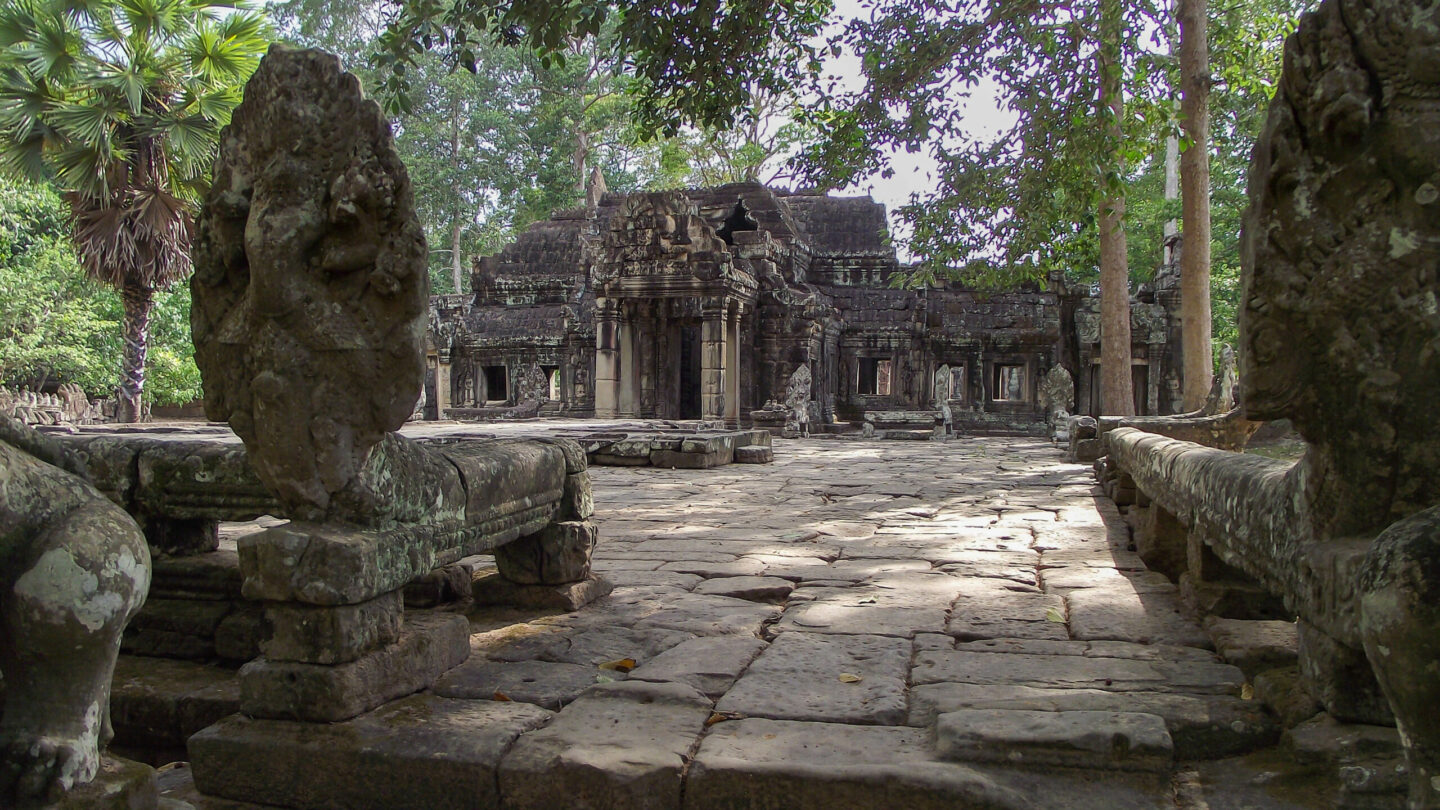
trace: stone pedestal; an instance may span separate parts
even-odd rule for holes
[[[17,810],[125,810],[156,810],[159,800],[155,770],[147,765],[106,754],[102,756],[99,772],[94,780],[71,790],[59,802],[48,804],[21,805]]]

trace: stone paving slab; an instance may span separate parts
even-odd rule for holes
[[[499,806],[494,774],[503,754],[523,732],[544,726],[551,713],[529,704],[413,696],[346,722],[333,725],[252,719],[237,714],[191,737],[189,751],[196,784],[205,794],[287,806],[301,810],[390,810],[491,807]]]
[[[939,714],[935,727],[937,752],[942,758],[967,762],[993,762],[1020,765],[1043,765],[1158,772],[1168,771],[1173,759],[1173,744],[1163,718],[1153,714],[1117,711],[1045,711],[998,709],[967,709]]]
[[[779,439],[773,464],[703,470],[610,467],[591,469],[599,540],[594,567],[616,586],[611,594],[577,610],[482,608],[471,612],[470,660],[441,679],[429,699],[557,714],[518,736],[488,777],[505,807],[762,809],[991,808],[1176,810],[1174,778],[1198,772],[1197,795],[1216,802],[1223,772],[1184,761],[1252,752],[1294,761],[1295,753],[1273,747],[1281,728],[1259,703],[1242,697],[1245,676],[1216,657],[1209,638],[1181,612],[1175,586],[1137,562],[1120,512],[1098,495],[1089,466],[1064,463],[1048,443],[1026,439],[974,439],[940,444]],[[997,734],[1001,727],[968,713],[1044,713],[1034,723],[1076,720],[1076,740],[1114,728],[1103,719],[1116,714],[1152,714],[1170,736],[1176,763],[1152,773],[1116,771],[1089,760],[1067,764],[947,763],[936,749],[938,718],[951,713],[956,734]],[[485,425],[486,431],[541,430],[531,426]],[[1339,768],[1333,758],[1305,763],[1310,768]],[[1250,810],[1291,806],[1255,800]],[[228,803],[196,810],[241,810]],[[773,593],[755,589],[772,577]]]
[[[900,725],[906,720],[906,672],[912,651],[909,640],[884,636],[836,635],[797,632],[782,634],[754,661],[729,692],[716,704],[717,711],[756,717],[878,725]]]
[[[507,810],[552,810],[556,808],[625,808],[629,810],[671,810],[680,806],[683,770],[688,756],[703,731],[711,709],[710,701],[691,687],[679,684],[629,681],[601,685],[559,712],[548,726],[521,737],[504,757],[499,770],[499,789]]]

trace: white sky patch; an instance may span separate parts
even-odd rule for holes
[[[893,173],[890,177],[874,174],[838,191],[842,195],[869,195],[886,206],[901,261],[912,261],[917,258],[909,253],[903,239],[905,235],[895,214],[897,208],[910,202],[913,196],[932,193],[937,187],[938,164],[927,148],[913,154],[902,150],[891,150],[886,163]],[[997,86],[986,78],[976,85],[962,105],[965,136],[978,141],[989,142],[1015,125],[1017,117],[1013,111],[1001,109],[997,97]],[[840,88],[857,91],[864,86],[858,56],[847,49],[838,57],[827,57],[826,74],[835,77]],[[836,0],[835,20],[826,33],[837,33],[847,21],[870,13],[862,7],[861,0]]]

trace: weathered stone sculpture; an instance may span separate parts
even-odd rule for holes
[[[229,423],[245,443],[256,472],[298,518],[367,518],[387,508],[395,481],[380,462],[406,451],[393,445],[372,453],[388,432],[399,428],[411,414],[424,374],[423,342],[428,292],[423,231],[414,215],[412,189],[379,106],[361,96],[356,78],[342,71],[333,56],[275,46],[247,87],[245,98],[225,133],[196,241],[192,320],[197,362],[203,374],[207,417]]]
[[[785,402],[786,408],[789,413],[785,430],[787,436],[809,436],[810,408],[812,384],[812,374],[808,365],[801,364],[790,376],[787,384]]]
[[[1302,667],[1318,700],[1341,719],[1381,722],[1393,711],[1405,744],[1411,779],[1410,808],[1440,808],[1440,566],[1440,436],[1433,428],[1434,404],[1440,397],[1440,320],[1436,304],[1440,278],[1440,7],[1401,0],[1328,0],[1306,17],[1287,45],[1283,77],[1250,171],[1250,206],[1242,239],[1243,287],[1241,366],[1243,408],[1250,419],[1290,418],[1310,446],[1305,458],[1295,465],[1214,452],[1120,428],[1109,435],[1112,458],[1145,494],[1181,519],[1228,563],[1255,576],[1300,615]],[[1384,695],[1353,675],[1363,671],[1362,642]]]
[[[1039,394],[1041,405],[1046,409],[1047,421],[1052,430],[1063,425],[1075,403],[1075,386],[1069,371],[1057,364],[1051,368],[1041,383]]]
[[[0,806],[24,805],[51,799],[95,778],[100,764],[100,749],[108,740],[110,683],[124,627],[144,601],[150,582],[150,558],[145,539],[135,521],[74,472],[79,466],[57,444],[0,415],[0,671],[5,681],[4,713],[0,725]]]

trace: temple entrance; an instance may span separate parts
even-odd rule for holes
[[[680,334],[678,367],[679,375],[678,419],[700,419],[702,415],[702,388],[701,331],[699,325],[681,325],[679,329]]]

